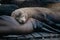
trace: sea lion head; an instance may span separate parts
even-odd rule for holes
[[[24,24],[28,19],[29,18],[27,13],[23,13],[23,11],[16,10],[12,12],[11,16],[16,19],[19,23]]]

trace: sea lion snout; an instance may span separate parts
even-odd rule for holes
[[[26,19],[27,18],[23,17],[18,20],[18,21],[23,24],[26,22]]]

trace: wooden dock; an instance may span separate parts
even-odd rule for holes
[[[1,38],[0,39],[0,40],[4,39],[2,40],[60,40],[60,34],[58,34],[46,33],[36,32],[32,32],[34,33],[23,35],[12,35],[4,36]]]

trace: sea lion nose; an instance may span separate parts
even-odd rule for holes
[[[24,17],[23,17],[19,19],[19,21],[22,25],[23,24],[26,22],[26,18]]]
[[[21,23],[19,24],[24,24],[24,21],[22,20],[18,21]]]

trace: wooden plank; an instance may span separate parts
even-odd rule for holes
[[[39,33],[43,36],[46,37],[51,36],[51,33]]]
[[[46,39],[51,38],[49,39],[56,38],[60,38],[60,34],[56,34],[48,33],[40,33],[44,39],[48,38]]]
[[[60,38],[60,34],[51,34],[51,37],[54,38]]]
[[[6,36],[2,36],[5,37],[11,38],[15,37],[15,38],[19,36],[17,35],[10,35]]]
[[[27,38],[32,38],[34,37],[30,34],[26,35],[23,35]]]
[[[53,38],[49,39],[51,38],[47,38],[43,40],[60,40],[60,38]]]
[[[60,34],[57,34],[47,33],[35,32],[34,33],[23,35],[12,35],[4,36],[6,40],[8,37],[8,40],[60,40],[59,37],[60,39]]]
[[[39,34],[35,32],[31,34],[33,35],[33,37],[37,38],[41,38],[43,37]]]
[[[25,39],[24,35],[18,35],[18,39],[17,37],[18,40],[21,39]]]
[[[41,34],[43,40],[48,39],[49,39],[52,40],[50,39],[51,37],[50,33],[43,33],[39,32],[39,34]]]
[[[16,40],[18,36],[19,35],[9,35],[7,36],[3,36],[3,39],[10,40]]]

